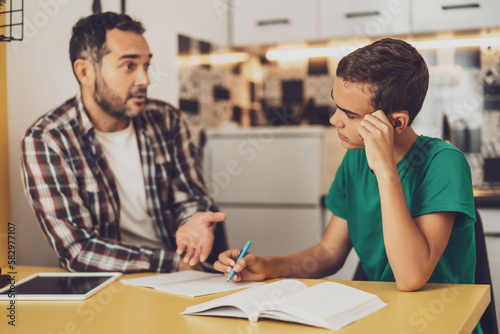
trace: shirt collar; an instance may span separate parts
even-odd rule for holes
[[[76,98],[76,110],[80,120],[81,129],[84,136],[87,136],[90,131],[93,135],[93,131],[94,127],[92,122],[89,117],[85,107],[82,99],[81,92],[80,89],[77,93]]]

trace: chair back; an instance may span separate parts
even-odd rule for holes
[[[498,334],[498,328],[495,304],[490,269],[488,259],[485,239],[482,221],[479,214],[476,209],[475,237],[476,245],[476,267],[475,284],[486,284],[490,285],[491,299],[490,303],[483,314],[480,320],[481,326],[484,332],[485,333]]]

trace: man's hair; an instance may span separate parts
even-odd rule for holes
[[[406,110],[409,114],[409,124],[410,126],[423,105],[429,83],[429,75],[427,66],[421,54],[411,45],[401,40],[385,38],[354,51],[341,59],[336,70],[336,76],[347,82],[367,84],[372,95],[371,102],[374,108],[383,110],[387,114],[398,111]]]
[[[81,19],[73,26],[69,49],[71,64],[73,65],[77,59],[84,59],[90,61],[96,68],[100,63],[103,56],[110,52],[106,45],[106,31],[115,28],[124,31],[131,31],[142,35],[145,30],[140,22],[134,20],[126,14],[118,14],[110,12],[106,12],[88,16]]]

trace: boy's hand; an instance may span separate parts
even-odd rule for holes
[[[358,134],[360,135],[364,142],[368,164],[375,174],[396,166],[394,159],[393,139],[394,131],[392,124],[382,110],[376,110],[375,112],[365,115],[358,129]]]
[[[263,281],[266,277],[265,262],[264,258],[254,254],[248,254],[246,255],[236,263],[235,262],[242,250],[235,248],[234,249],[230,249],[224,252],[219,255],[219,260],[214,263],[214,269],[223,272],[227,278],[234,266],[235,274],[232,279],[234,282],[246,281]]]

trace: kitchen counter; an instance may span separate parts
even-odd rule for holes
[[[476,208],[500,208],[500,187],[494,187],[490,188],[474,188],[473,193],[474,191],[474,199]]]

